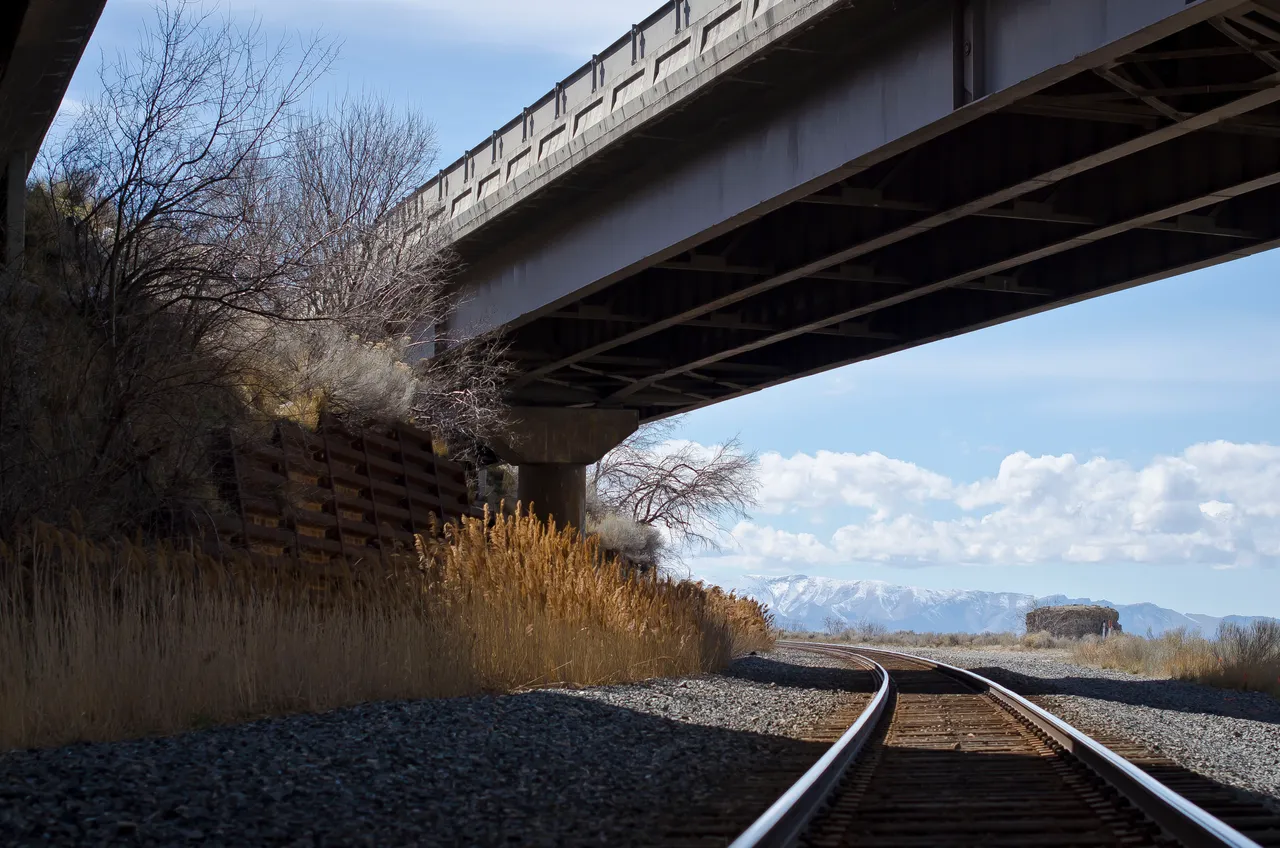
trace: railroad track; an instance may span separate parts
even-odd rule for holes
[[[876,846],[903,848],[942,846],[1234,846],[1280,845],[1280,817],[1252,808],[1239,817],[1251,834],[1247,836],[1156,780],[1138,767],[1008,689],[971,672],[909,655],[879,650],[794,643],[789,646],[832,655],[873,671],[879,688],[865,709],[824,756],[731,846],[737,848]],[[1233,812],[1217,798],[1218,811]]]

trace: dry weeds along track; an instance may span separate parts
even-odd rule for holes
[[[965,670],[896,652],[811,645],[813,650],[875,667],[882,686],[861,717],[814,767],[733,844],[733,848],[764,846],[969,846],[1237,846],[1280,845],[1280,818],[1254,809],[1234,819],[1249,833],[1248,837],[1154,779],[1139,768],[1005,688]],[[1203,800],[1225,814],[1239,811],[1220,797],[1205,795]]]

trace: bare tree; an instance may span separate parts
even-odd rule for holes
[[[415,369],[406,364],[413,327],[442,325],[456,306],[445,285],[453,265],[446,219],[426,207],[406,215],[400,204],[434,172],[436,139],[429,122],[373,97],[346,98],[318,113],[302,108],[312,84],[334,64],[337,46],[320,38],[272,45],[256,23],[243,28],[181,0],[163,0],[137,52],[103,63],[100,94],[37,163],[33,230],[44,235],[41,249],[29,250],[25,278],[46,293],[18,296],[19,285],[5,286],[6,325],[0,328],[0,360],[23,363],[0,375],[0,488],[17,492],[23,480],[56,478],[61,489],[135,491],[142,476],[155,490],[188,489],[201,472],[193,466],[178,483],[179,454],[202,455],[190,446],[195,434],[234,417],[246,398],[268,413],[307,407],[375,417],[413,418],[447,437],[475,438],[501,414],[501,351],[496,345],[452,341],[452,357]],[[38,416],[49,417],[52,432],[39,437]]]
[[[646,527],[661,527],[673,548],[718,548],[719,524],[728,519],[746,516],[746,512],[755,502],[758,486],[757,457],[745,450],[737,438],[709,448],[672,439],[680,421],[677,417],[645,425],[591,468],[588,481],[590,506],[593,515],[617,514]]]

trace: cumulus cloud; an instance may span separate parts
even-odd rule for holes
[[[769,513],[799,508],[813,509],[840,504],[874,510],[877,517],[884,518],[905,505],[950,498],[953,486],[947,478],[911,463],[889,458],[879,453],[855,454],[820,451],[815,455],[799,454],[789,458],[773,453],[763,455],[760,460],[762,485],[761,509]]]
[[[1081,461],[1072,455],[1034,457],[1022,452],[1005,457],[994,476],[967,483],[880,454],[816,453],[787,457],[768,453],[761,459],[762,512],[776,514],[843,506],[868,509],[866,517],[837,529],[828,539],[745,522],[733,529],[739,554],[761,559],[824,564],[861,561],[901,564],[1086,562],[1191,563],[1230,567],[1280,565],[1280,446],[1219,442],[1194,445],[1178,456],[1160,456],[1139,469],[1121,461],[1098,458]],[[934,518],[942,504],[959,517]]]

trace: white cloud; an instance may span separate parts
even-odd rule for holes
[[[775,513],[798,508],[813,509],[840,504],[868,509],[883,517],[907,504],[950,498],[953,487],[952,482],[945,477],[908,462],[888,458],[879,453],[855,454],[820,451],[815,455],[797,454],[787,459],[776,453],[766,453],[760,459],[762,486],[760,506],[763,511]]]
[[[812,534],[804,533],[792,533],[758,525],[748,522],[741,522],[730,532],[738,547],[751,558],[788,562],[819,563],[833,563],[839,560],[838,554]]]
[[[1218,442],[1194,445],[1178,456],[1159,456],[1142,468],[1099,457],[1082,462],[1072,455],[1034,457],[1022,452],[1006,456],[993,477],[962,484],[916,465],[876,454],[819,453],[789,457],[769,453],[761,459],[762,510],[773,515],[842,505],[867,509],[871,514],[837,529],[829,539],[743,522],[731,532],[739,544],[735,554],[761,561],[794,561],[816,564],[862,561],[904,564],[1085,562],[1090,563],[1193,563],[1230,567],[1280,565],[1280,446]],[[962,513],[958,518],[934,518],[939,504]]]
[[[85,105],[82,101],[65,95],[59,106],[55,120],[62,119],[66,119],[73,120],[83,112]]]

